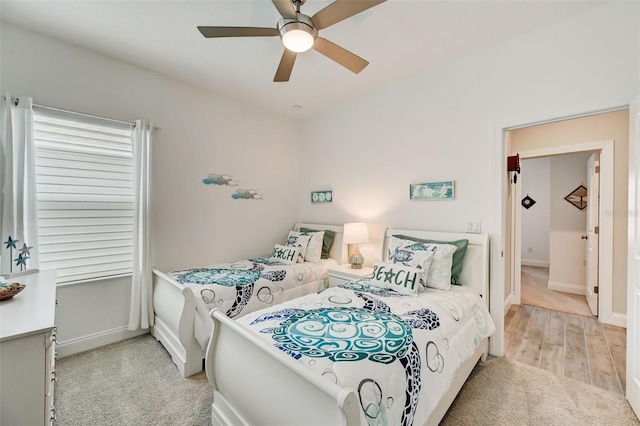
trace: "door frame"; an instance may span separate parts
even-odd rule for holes
[[[592,153],[587,161],[587,172],[588,192],[587,197],[588,203],[587,208],[586,251],[586,300],[590,310],[596,316],[600,316],[599,297],[599,282],[598,278],[599,264],[599,238],[600,236],[598,231],[600,211],[599,207],[600,181],[600,173],[599,169],[600,161],[598,153]]]
[[[640,313],[640,258],[640,171],[638,164],[640,157],[640,98],[636,98],[630,107],[629,162],[629,180],[628,249],[627,316],[631,318],[637,318]],[[636,415],[640,418],[640,328],[637,321],[629,321],[627,332],[627,338],[626,395],[629,402]]]
[[[600,151],[600,201],[599,205],[600,229],[598,246],[600,255],[598,276],[599,286],[598,308],[600,322],[626,327],[626,318],[621,318],[613,315],[612,307],[613,287],[613,214],[606,215],[602,212],[614,212],[614,140],[606,141],[578,144],[519,152],[520,159],[529,159],[566,154]],[[521,198],[521,185],[516,185],[511,205],[506,208],[516,213],[512,218],[511,252],[510,257],[514,274],[514,280],[510,299],[505,300],[505,314],[512,303],[520,304],[521,284],[521,252],[521,210],[516,208]]]
[[[625,109],[629,109],[630,103],[625,100],[616,104],[611,104],[607,107],[587,112],[563,115],[562,114],[550,115],[535,114],[516,117],[506,120],[494,121],[488,130],[491,143],[491,192],[491,227],[497,231],[491,235],[492,243],[490,247],[491,262],[490,277],[491,283],[490,300],[490,311],[496,327],[496,332],[490,340],[490,353],[501,357],[504,353],[504,308],[508,302],[507,295],[511,294],[512,280],[510,238],[511,233],[509,205],[507,201],[510,189],[508,183],[506,142],[506,132],[510,130],[588,116]],[[626,317],[622,317],[620,322],[626,323]]]

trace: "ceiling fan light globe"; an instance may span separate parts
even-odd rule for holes
[[[286,48],[297,53],[307,52],[313,45],[314,41],[314,37],[308,33],[304,31],[298,30],[294,30],[286,33],[282,38],[283,43]]]
[[[279,21],[278,28],[283,45],[289,50],[297,53],[301,53],[311,49],[317,36],[317,32],[308,18],[304,15],[298,14],[296,20],[284,18]]]

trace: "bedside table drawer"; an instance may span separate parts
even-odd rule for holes
[[[336,286],[348,282],[356,281],[373,273],[373,268],[369,267],[364,267],[360,269],[352,269],[349,264],[343,264],[345,265],[340,265],[332,269],[330,268],[328,272],[329,276],[329,287]]]

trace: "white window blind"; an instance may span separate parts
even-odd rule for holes
[[[132,273],[133,257],[133,229],[134,207],[132,134],[130,125],[76,114],[34,107],[34,129],[39,251],[40,269],[56,269],[58,273],[58,284],[128,274]]]

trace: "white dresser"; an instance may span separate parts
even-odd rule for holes
[[[49,425],[53,423],[55,414],[53,404],[55,376],[55,343],[56,339],[55,318],[56,292],[56,271],[42,271],[41,272],[8,279],[8,282],[19,282],[27,285],[22,291],[11,299],[0,302],[0,425]]]

